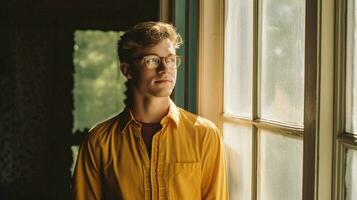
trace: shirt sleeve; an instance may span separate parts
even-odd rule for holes
[[[203,148],[204,152],[203,151],[202,172],[202,185],[201,189],[202,193],[202,199],[213,200],[224,200],[228,199],[227,179],[226,170],[226,164],[225,159],[224,148],[220,134],[218,128],[215,127],[211,133],[207,135],[205,139],[203,144]]]
[[[91,136],[91,132],[84,140],[80,148],[73,177],[72,193],[74,200],[100,200],[104,199],[103,196],[101,178],[99,167],[99,145],[96,145],[96,141],[90,141],[94,139]]]

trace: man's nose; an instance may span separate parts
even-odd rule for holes
[[[169,70],[169,68],[164,59],[161,59],[161,61],[157,69],[159,73],[160,72],[165,72]]]

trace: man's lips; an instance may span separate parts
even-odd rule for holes
[[[171,83],[172,81],[167,79],[164,79],[160,80],[156,80],[155,83],[167,83],[167,82]]]

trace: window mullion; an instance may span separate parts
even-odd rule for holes
[[[259,91],[258,87],[259,83],[259,77],[258,70],[260,58],[259,57],[260,34],[259,31],[260,17],[259,10],[260,12],[259,5],[259,0],[253,0],[253,18],[254,16],[253,23],[253,55],[252,88],[252,119],[253,121],[259,118],[259,107],[258,105]],[[258,141],[258,128],[255,124],[252,127],[252,196],[252,200],[257,200],[258,198]]]
[[[305,34],[305,85],[304,108],[304,130],[303,171],[303,199],[307,199],[312,200],[317,199],[317,190],[316,192],[317,184],[317,155],[317,145],[318,123],[318,108],[317,104],[318,94],[318,87],[317,83],[318,79],[319,55],[319,0],[312,0],[306,3],[306,16],[305,21],[306,25]]]
[[[252,200],[257,200],[258,198],[258,169],[259,171],[258,164],[258,159],[259,161],[258,155],[259,157],[258,150],[258,130],[257,126],[253,125],[252,128]]]
[[[338,141],[344,144],[345,145],[349,145],[349,147],[354,148],[356,148],[357,146],[357,136],[353,135],[349,133],[344,133],[340,135],[339,134]]]
[[[346,1],[339,1],[336,8],[336,41],[335,45],[337,50],[335,56],[335,67],[334,72],[335,76],[334,95],[334,131],[333,154],[333,181],[332,179],[333,189],[332,196],[334,200],[343,199],[344,193],[343,175],[344,167],[345,149],[342,143],[338,139],[339,135],[343,133],[345,128],[345,113],[346,103],[345,99],[346,95],[346,67],[346,36],[345,32],[346,28],[346,17],[345,19]]]
[[[234,116],[224,114],[222,117],[224,122],[225,122],[246,126],[253,126],[258,129],[263,129],[268,130],[281,134],[288,136],[303,138],[303,133],[304,131],[302,127],[296,127],[279,123],[278,123],[271,121],[258,119],[253,121],[249,119],[236,117]]]

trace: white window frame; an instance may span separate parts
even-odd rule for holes
[[[312,0],[306,2],[307,5],[306,16],[308,20],[306,26],[306,74],[305,79],[309,82],[305,86],[307,87],[305,95],[305,111],[309,112],[304,116],[304,162],[303,199],[325,200],[332,199],[333,150],[334,114],[334,83],[334,64],[335,60],[334,53],[335,37],[334,26],[334,0]],[[224,0],[200,0],[199,39],[198,102],[198,113],[215,122],[222,129],[223,100],[224,64]],[[251,198],[255,200],[257,197],[256,192]]]

